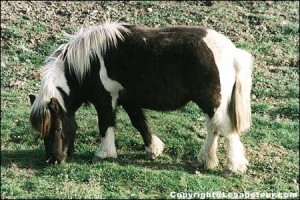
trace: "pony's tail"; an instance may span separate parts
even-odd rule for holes
[[[230,106],[230,115],[232,123],[232,126],[236,132],[240,134],[246,132],[250,128],[251,124],[251,94],[252,76],[251,78],[253,60],[252,55],[246,51],[237,48],[235,53],[234,62],[234,66],[236,74],[236,79],[232,94]]]

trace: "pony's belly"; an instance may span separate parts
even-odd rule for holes
[[[184,106],[188,101],[180,101],[182,102],[177,102],[177,104],[174,104],[174,102],[166,102],[162,104],[162,103],[153,102],[149,103],[141,103],[139,107],[142,108],[154,110],[161,111],[169,111],[178,109]]]
[[[144,108],[154,110],[162,110],[160,111],[169,110],[174,110],[179,108],[183,106],[188,102],[190,101],[190,99],[188,95],[184,93],[178,93],[168,94],[166,93],[162,94],[158,93],[146,94],[141,94],[135,93],[137,94],[127,95],[129,94],[121,95],[120,98],[120,104],[125,103],[129,105],[131,105],[135,107]]]

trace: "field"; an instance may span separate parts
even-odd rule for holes
[[[226,195],[237,193],[250,194],[257,198],[261,195],[278,195],[276,197],[299,197],[299,22],[299,2],[268,1],[260,2],[187,2],[151,2],[147,1],[119,2],[41,2],[29,1],[17,2],[13,1],[7,2],[1,1],[1,199],[30,198],[81,198],[179,198],[188,193],[206,193],[220,192]],[[113,21],[122,17],[130,23],[153,27],[160,27],[180,25],[195,25],[212,27],[227,36],[239,47],[252,53],[255,58],[253,71],[252,112],[253,124],[250,131],[242,136],[250,166],[246,174],[227,177],[222,177],[222,170],[226,163],[226,157],[224,145],[224,138],[220,138],[218,153],[220,166],[213,170],[197,169],[193,164],[206,136],[204,114],[193,102],[176,111],[160,112],[145,110],[152,130],[166,145],[163,155],[153,161],[146,158],[141,136],[132,126],[127,115],[121,107],[117,111],[116,142],[118,154],[118,159],[107,159],[99,163],[91,163],[93,156],[99,144],[96,110],[92,107],[81,107],[76,116],[79,127],[75,145],[75,153],[66,164],[55,166],[47,165],[44,161],[45,154],[42,140],[38,138],[29,123],[29,114],[30,106],[28,94],[37,94],[40,84],[40,75],[39,70],[47,56],[64,41],[64,33],[72,34],[78,27],[100,23],[109,19]],[[218,196],[225,198],[231,196]]]

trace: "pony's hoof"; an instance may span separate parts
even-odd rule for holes
[[[192,167],[197,168],[203,168],[204,167],[204,163],[203,162],[199,162],[197,159],[196,161],[194,161],[191,163]]]
[[[148,148],[147,146],[145,147],[146,153],[146,157],[152,159],[154,159],[163,153],[164,148],[164,144],[157,136],[153,135],[152,135],[152,141],[151,146],[150,144]]]
[[[97,163],[102,161],[103,159],[99,157],[95,156],[94,156],[92,160],[92,163]]]
[[[223,170],[223,174],[222,172],[223,177],[228,177],[238,175],[244,174],[245,173],[247,168],[245,168],[241,170],[234,170],[230,169],[227,167]]]
[[[163,148],[162,148],[158,150],[153,152],[149,151],[148,152],[146,148],[146,158],[149,159],[154,159],[158,157],[158,156],[162,154],[163,150]]]
[[[247,160],[245,159],[244,159],[240,160],[240,161],[233,164],[230,161],[224,169],[223,174],[223,175],[228,176],[230,176],[238,174],[242,174],[246,173],[247,169],[247,167],[249,164]]]
[[[238,173],[231,170],[227,168],[226,167],[223,171],[222,176],[225,177],[230,177],[235,175],[238,174]]]
[[[158,156],[156,156],[152,153],[151,152],[147,152],[146,155],[146,159],[154,159]]]
[[[146,158],[148,159],[152,159],[153,160],[157,158],[162,152],[158,153],[147,152],[146,154]]]
[[[219,163],[217,158],[216,157],[213,159],[209,159],[204,161],[204,159],[200,158],[202,157],[198,155],[197,157],[197,161],[195,161],[195,162],[199,169],[200,168],[213,169],[217,167]]]

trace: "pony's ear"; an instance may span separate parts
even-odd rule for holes
[[[52,97],[48,105],[49,108],[52,114],[54,114],[58,115],[61,111],[62,109],[57,99],[53,97]]]
[[[35,95],[30,94],[29,97],[31,105],[33,105],[34,101],[35,101],[36,97]]]

